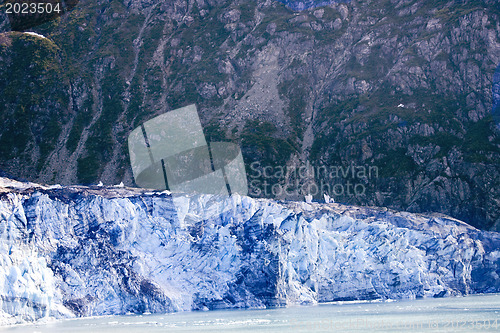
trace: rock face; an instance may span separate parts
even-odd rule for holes
[[[0,322],[7,323],[38,320],[42,318],[153,312],[163,312],[246,307],[256,308],[335,301],[449,296],[500,291],[500,237],[498,233],[481,231],[463,222],[441,215],[422,215],[391,211],[383,208],[365,208],[335,204],[284,202],[236,196],[227,198],[195,195],[173,197],[169,194],[114,187],[71,187],[7,184],[4,177],[2,183],[12,187],[2,189],[0,204]]]
[[[285,176],[259,180],[298,188],[303,184],[345,185],[348,181],[361,183],[366,190],[356,195],[329,193],[338,201],[351,204],[384,206],[415,212],[443,212],[484,229],[500,229],[500,138],[491,116],[493,72],[500,62],[500,16],[497,1],[376,1],[324,2],[244,0],[156,1],[83,1],[70,13],[35,30],[45,37],[9,32],[0,34],[0,159],[0,168],[13,177],[46,183],[81,184],[133,184],[126,144],[127,135],[141,123],[161,113],[193,103],[197,104],[209,141],[231,140],[241,145],[247,167],[258,160],[262,167],[296,165],[378,167],[379,173],[375,179],[351,179],[316,176],[298,180]],[[264,193],[260,185],[251,195],[294,200],[306,193],[278,196]],[[4,16],[0,29],[9,29]]]

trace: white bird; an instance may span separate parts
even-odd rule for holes
[[[116,186],[119,187],[124,187],[124,183],[122,182],[121,181],[119,185]]]
[[[329,195],[325,193],[324,196],[325,203],[334,203],[334,199],[329,196]]]
[[[399,103],[398,108],[404,108],[405,107],[404,104],[400,104]]]
[[[102,181],[100,181],[97,185],[97,186],[102,187],[103,185]]]
[[[312,203],[313,196],[310,194],[309,194],[305,196],[305,202],[308,203]]]

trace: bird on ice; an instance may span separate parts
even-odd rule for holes
[[[313,196],[310,194],[309,194],[305,196],[305,202],[308,203],[312,203]]]
[[[333,198],[332,198],[326,193],[324,193],[324,197],[325,203],[333,203],[335,202]]]

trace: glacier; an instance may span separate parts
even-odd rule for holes
[[[461,221],[439,214],[415,214],[374,207],[357,207],[334,203],[310,203],[257,199],[243,196],[183,195],[174,196],[168,192],[153,192],[141,189],[107,186],[46,186],[0,178],[0,325],[75,317],[137,313],[153,313],[231,308],[263,308],[337,301],[435,297],[500,292],[500,234],[477,229]]]

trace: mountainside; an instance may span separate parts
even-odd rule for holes
[[[172,195],[166,192],[151,192],[120,187],[50,187],[14,182],[0,177],[0,324],[30,321],[51,317],[64,317],[251,307],[256,308],[317,303],[342,300],[363,300],[447,296],[500,291],[500,234],[482,231],[444,215],[423,215],[393,212],[384,208],[364,208],[335,204],[309,204],[302,202],[282,202],[238,196],[222,197],[203,195]]]
[[[500,59],[500,10],[497,1],[431,1],[417,0],[353,1],[316,7],[318,2],[244,0],[156,1],[82,1],[68,14],[33,30],[48,38],[16,32],[0,33],[0,142],[0,168],[13,177],[46,183],[75,184],[120,184],[134,185],[125,140],[132,130],[155,115],[196,102],[208,139],[237,142],[243,149],[252,196],[295,199],[304,197],[303,185],[317,184],[316,200],[326,191],[339,202],[361,205],[375,205],[416,212],[443,212],[483,229],[500,230],[500,129],[495,127],[492,115],[492,80]],[[375,171],[370,177],[355,173],[309,173],[304,176],[277,172],[279,167],[297,168],[308,164],[315,168],[356,168]],[[293,189],[287,193],[267,191],[264,181]],[[356,193],[346,193],[350,185],[358,185]],[[263,175],[264,167],[271,167],[272,174]],[[9,29],[5,18],[0,28]]]

